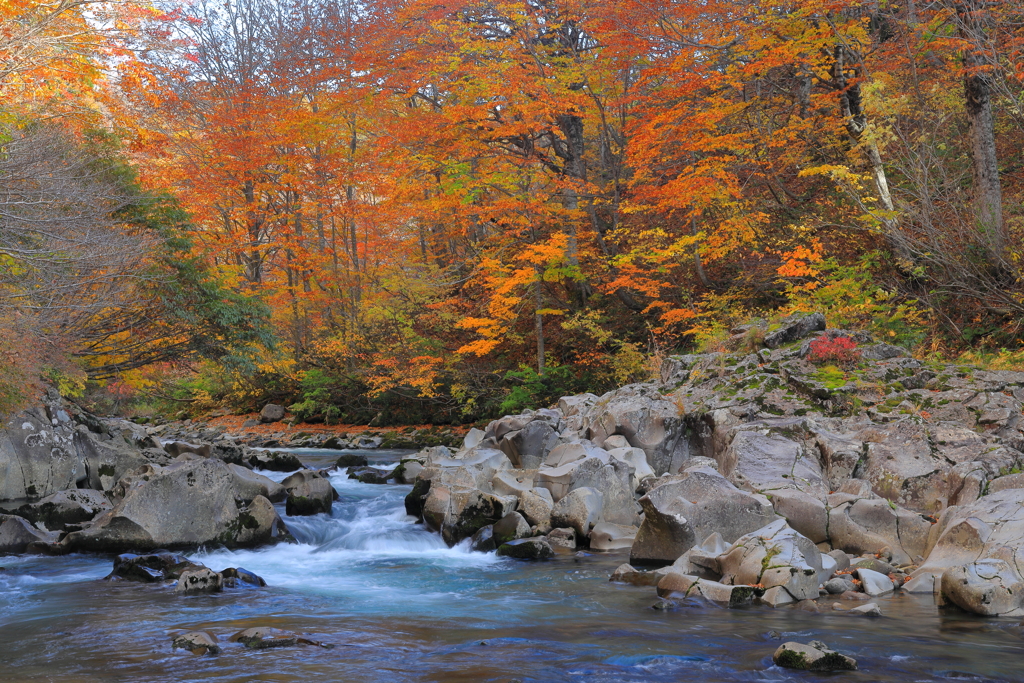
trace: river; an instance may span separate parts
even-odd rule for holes
[[[860,671],[841,676],[842,681],[1024,681],[1024,633],[1015,620],[984,619],[951,610],[937,611],[930,596],[898,595],[877,600],[885,616],[875,619],[832,613],[828,599],[820,602],[821,613],[761,607],[728,610],[694,601],[668,611],[654,610],[655,589],[608,583],[608,577],[629,553],[561,553],[553,561],[528,563],[452,548],[404,514],[403,500],[410,486],[361,484],[338,472],[331,479],[340,496],[332,515],[284,519],[300,542],[260,550],[193,552],[193,557],[215,570],[238,565],[263,576],[270,585],[262,589],[231,589],[215,595],[177,596],[169,587],[100,580],[112,569],[109,556],[0,557],[0,681],[342,681],[535,682],[788,681],[818,680],[820,676],[775,668],[770,657],[782,640],[821,640],[859,660]],[[253,652],[226,642],[229,635],[253,626],[269,626],[304,633],[335,648],[298,647]],[[207,630],[219,637],[225,650],[218,656],[196,656],[170,647],[173,634],[188,630]],[[296,450],[305,463],[322,468],[338,456],[338,451]],[[394,463],[401,453],[364,451],[373,464]],[[286,475],[266,472],[278,481]]]

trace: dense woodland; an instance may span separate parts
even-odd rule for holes
[[[833,327],[862,328],[921,353],[1014,365],[1024,336],[1024,208],[1024,3],[1020,0],[507,0],[196,0],[184,3],[7,0],[0,16],[0,410],[19,405],[42,379],[109,411],[195,413],[221,407],[244,411],[275,400],[307,420],[381,424],[472,421],[545,403],[566,392],[595,391],[646,378],[666,354],[721,348],[735,325],[760,317],[769,324],[796,311],[822,310]],[[741,343],[757,345],[757,327]]]

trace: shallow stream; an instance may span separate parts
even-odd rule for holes
[[[930,596],[901,595],[876,600],[886,616],[875,620],[831,612],[830,601],[821,601],[821,613],[760,607],[729,610],[694,602],[670,611],[654,611],[655,589],[612,584],[607,579],[616,566],[628,560],[628,553],[561,553],[554,561],[528,563],[452,548],[404,514],[403,500],[410,487],[361,484],[335,472],[331,481],[341,496],[332,515],[284,519],[300,542],[259,550],[198,552],[193,556],[214,570],[241,566],[262,576],[270,584],[264,589],[231,589],[215,595],[179,596],[166,586],[102,582],[112,567],[107,556],[0,557],[0,681],[446,681],[577,681],[590,683],[649,681],[818,681],[822,677],[773,667],[771,655],[782,640],[821,640],[859,660],[860,671],[841,675],[841,681],[1024,681],[1024,632],[1015,621],[985,619],[935,608]],[[226,642],[229,635],[257,625],[304,633],[335,648],[299,647],[254,652]],[[170,648],[173,634],[188,630],[209,630],[226,646],[219,656],[199,656]],[[310,466],[329,467],[338,451],[295,451]],[[373,465],[397,461],[399,452],[364,451]],[[265,473],[279,481],[286,475]]]

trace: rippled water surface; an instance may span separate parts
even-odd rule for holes
[[[902,595],[878,600],[884,619],[857,618],[829,611],[830,601],[822,601],[820,614],[792,608],[726,610],[694,602],[666,612],[653,611],[654,589],[609,584],[608,575],[629,553],[562,554],[550,562],[524,563],[448,547],[404,514],[403,499],[410,487],[360,484],[337,472],[331,480],[341,497],[330,517],[284,518],[300,543],[253,551],[196,552],[196,559],[216,570],[238,565],[264,576],[269,588],[231,590],[212,596],[178,596],[169,587],[100,581],[111,568],[110,556],[0,557],[0,680],[5,681],[555,681],[803,681],[822,677],[774,668],[770,657],[780,641],[820,639],[858,659],[861,670],[835,679],[847,681],[1024,681],[1024,641],[1016,621],[988,620],[934,608],[931,597]],[[299,647],[253,652],[224,642],[236,631],[260,625],[307,633],[335,648]],[[198,628],[212,632],[226,645],[222,655],[199,657],[170,647],[173,634]],[[317,468],[331,464],[338,452],[298,450],[299,457]],[[396,461],[398,453],[369,451],[372,465]]]

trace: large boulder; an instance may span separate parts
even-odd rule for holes
[[[686,436],[686,428],[678,405],[661,394],[655,385],[630,385],[604,395],[586,411],[583,421],[583,435],[601,447],[607,438],[614,435],[624,435],[630,446],[642,449],[646,453],[648,463],[656,474],[662,474],[679,469],[689,456],[689,446]]]
[[[10,515],[0,515],[0,553],[23,553],[30,543],[40,542],[45,543],[50,543],[56,540],[56,534],[44,532],[34,527],[22,517]]]
[[[287,491],[286,512],[289,516],[310,515],[323,513],[331,514],[335,492],[329,480],[318,472],[311,470],[304,469],[296,472],[283,480],[280,485]]]
[[[75,487],[77,482],[86,480],[87,475],[85,464],[74,443],[77,433],[74,423],[60,405],[59,397],[48,393],[42,404],[16,414],[0,426],[0,501],[42,498],[62,490]]]
[[[591,488],[601,492],[602,497],[601,520],[615,524],[632,525],[637,522],[639,510],[634,500],[631,478],[628,464],[618,460],[610,460],[607,464],[596,458],[587,458],[573,471],[569,487],[571,491],[580,488]]]
[[[259,420],[264,423],[270,423],[279,421],[283,419],[285,415],[285,409],[283,406],[275,404],[267,404],[261,409]]]
[[[845,494],[840,492],[829,497],[831,507],[828,512],[828,531],[832,545],[855,555],[872,554],[888,548],[896,565],[919,563],[926,552],[932,522],[915,512],[891,504],[869,493],[870,497],[859,497],[855,494]]]
[[[728,447],[718,458],[721,473],[741,489],[758,492],[790,488],[800,490],[822,499],[829,492],[823,478],[817,449],[807,449],[804,445],[772,431],[772,426],[759,427],[746,425],[737,431]]]
[[[68,534],[61,542],[66,549],[117,552],[144,550],[156,547],[171,548],[193,548],[204,545],[235,547],[252,547],[280,540],[287,536],[287,530],[270,501],[261,495],[249,499],[228,465],[218,460],[203,459],[177,462],[167,467],[154,467],[148,478],[136,481],[126,489],[124,498],[110,510],[97,517],[90,528]]]
[[[552,526],[561,528],[565,527],[574,529],[579,537],[587,537],[592,527],[600,521],[603,504],[603,495],[601,491],[588,487],[581,487],[572,491],[566,496],[557,502],[552,510],[551,521]]]
[[[517,429],[505,432],[497,442],[499,449],[507,455],[514,468],[537,469],[557,442],[559,434],[558,428],[560,419],[556,411],[542,410],[531,416],[530,420]],[[515,418],[501,418],[506,421]]]
[[[949,568],[941,576],[941,594],[943,599],[956,605],[969,612],[989,616],[1013,613],[1019,613],[1024,602],[1024,583],[1016,570],[1003,560],[989,558],[964,565]]]
[[[818,598],[819,574],[822,569],[820,553],[814,543],[788,526],[785,520],[778,520],[758,530],[737,539],[729,550],[719,557],[723,583],[733,585],[759,585],[767,591],[777,587],[784,590],[795,600],[814,599]]]
[[[858,470],[858,476],[870,481],[874,492],[881,497],[914,511],[932,514],[938,512],[947,493],[946,472],[950,466],[947,460],[932,451],[927,429],[923,426],[911,421],[901,421],[882,427],[871,427],[860,434],[868,444],[863,463]]]
[[[113,506],[103,493],[88,489],[69,489],[51,495],[36,503],[23,505],[17,513],[33,523],[41,523],[49,530],[64,530],[66,526],[89,521],[105,510],[110,510]]]
[[[656,565],[671,564],[690,548],[715,532],[719,532],[726,542],[733,542],[742,535],[761,528],[777,518],[769,502],[763,497],[740,490],[718,473],[708,468],[695,468],[653,489],[639,500],[644,513],[644,518],[631,550],[630,563],[636,565]]]

